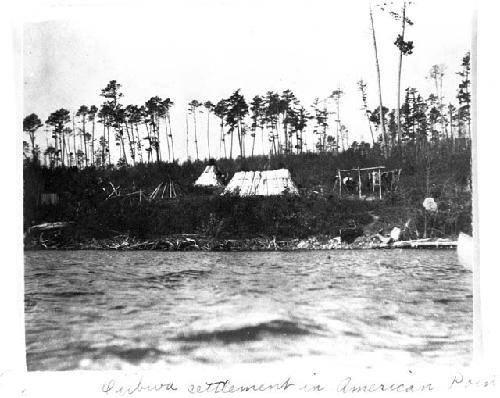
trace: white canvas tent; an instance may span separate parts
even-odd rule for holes
[[[291,178],[290,172],[286,169],[275,170],[239,172],[235,173],[233,177],[222,194],[234,193],[233,194],[237,193],[241,196],[258,196],[281,195],[287,192],[291,194],[298,194],[297,188]]]
[[[222,185],[217,175],[217,171],[214,165],[207,165],[203,172],[202,173],[195,182],[194,186],[213,187],[218,187],[222,186]]]

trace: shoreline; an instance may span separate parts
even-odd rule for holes
[[[285,252],[298,251],[302,252],[313,251],[342,250],[376,250],[399,249],[410,249],[455,250],[457,241],[447,238],[436,239],[431,238],[407,241],[377,242],[375,237],[361,236],[352,243],[340,242],[340,238],[320,237],[311,237],[307,239],[299,239],[279,240],[267,238],[220,239],[191,235],[167,236],[151,239],[135,239],[123,234],[111,238],[101,239],[92,238],[81,241],[74,241],[68,242],[46,239],[41,234],[37,237],[25,237],[24,251],[52,250],[56,251],[79,250],[126,251],[155,251],[174,252],[191,251],[214,252]]]

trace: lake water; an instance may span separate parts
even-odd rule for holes
[[[25,313],[27,362],[29,370],[48,370],[158,368],[194,364],[213,364],[220,365],[291,360],[299,358],[312,361],[328,358],[339,363],[357,363],[370,367],[385,361],[406,366],[417,364],[468,365],[472,355],[472,273],[459,266],[454,251],[368,250],[362,251],[271,252],[227,253],[183,252],[39,251],[25,253]]]

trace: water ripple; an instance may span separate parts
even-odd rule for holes
[[[26,252],[25,257],[25,314],[28,370],[113,369],[150,363],[182,364],[187,362],[212,363],[262,362],[297,357],[325,356],[342,360],[359,358],[364,367],[376,366],[382,354],[386,360],[406,366],[421,362],[445,365],[468,364],[472,350],[472,275],[457,264],[454,251],[377,251],[222,253],[57,251]]]

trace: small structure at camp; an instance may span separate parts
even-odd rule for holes
[[[214,164],[207,165],[202,173],[195,182],[194,186],[205,187],[223,187],[222,180],[222,175]]]
[[[286,193],[294,195],[298,195],[298,190],[291,177],[291,173],[286,169],[280,169],[276,170],[256,171],[244,171],[236,172],[222,194],[238,194],[241,196],[259,196],[282,195]]]
[[[401,172],[402,169],[386,170],[385,166],[375,166],[377,167],[359,168],[344,170],[337,170],[337,176],[335,184],[339,191],[340,197],[344,194],[351,195],[357,195],[360,199],[364,197],[377,197],[382,200],[383,193],[395,191],[397,189]]]

